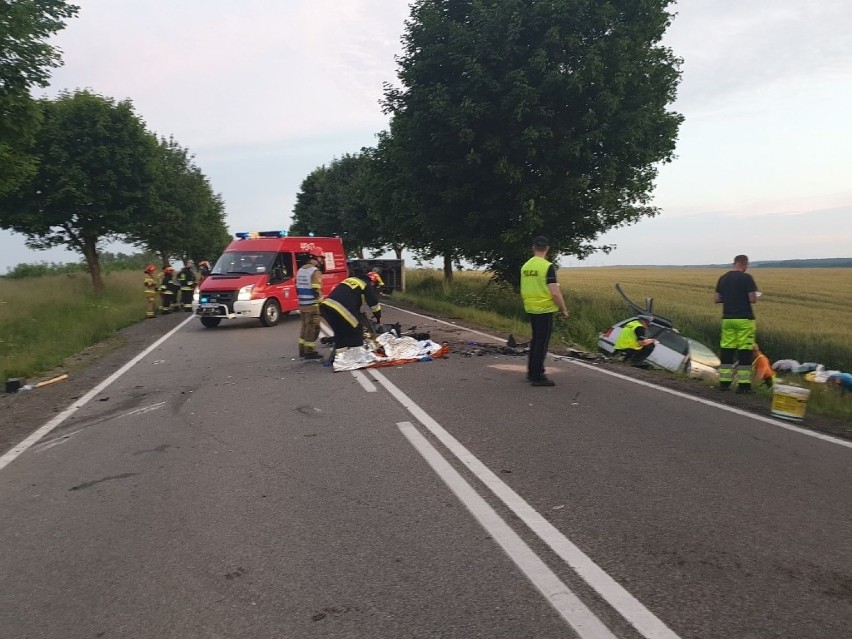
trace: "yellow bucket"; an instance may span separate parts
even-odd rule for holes
[[[771,408],[771,412],[774,416],[794,421],[802,421],[805,415],[807,403],[811,390],[795,386],[776,384],[773,391],[773,396]]]

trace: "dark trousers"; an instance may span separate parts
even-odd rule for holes
[[[623,353],[625,360],[631,364],[639,364],[645,360],[655,348],[655,344],[649,344],[638,349],[627,349],[619,352]]]
[[[321,305],[320,312],[322,316],[330,326],[334,333],[334,348],[361,347],[364,343],[364,329],[360,324],[354,327],[332,308]]]
[[[527,313],[531,325],[532,337],[529,344],[528,367],[528,378],[531,380],[537,380],[542,378],[545,373],[544,361],[547,353],[554,322],[554,313],[531,314]]]

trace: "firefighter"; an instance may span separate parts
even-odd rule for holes
[[[185,312],[191,312],[192,308],[192,299],[196,284],[196,277],[194,269],[194,263],[191,259],[186,261],[184,266],[177,276],[177,282],[179,286],[179,294],[180,308]]]
[[[361,322],[361,307],[366,305],[373,314],[376,323],[381,323],[381,308],[374,288],[370,285],[368,276],[360,272],[356,272],[338,284],[320,304],[320,311],[323,318],[328,322],[334,333],[334,348],[361,347],[364,342],[364,329]]]
[[[161,313],[166,314],[170,313],[174,310],[175,304],[175,284],[173,280],[174,270],[172,266],[165,266],[162,271],[159,280],[158,290],[161,298],[161,304],[160,309]]]
[[[614,345],[615,352],[621,354],[634,367],[647,367],[645,361],[654,349],[657,342],[656,339],[646,337],[646,332],[650,324],[650,316],[640,316],[635,320],[631,321],[623,327]]]
[[[296,289],[298,298],[301,321],[301,329],[299,339],[299,356],[306,359],[318,359],[323,356],[316,350],[316,343],[320,329],[320,316],[319,305],[322,300],[322,268],[324,261],[324,254],[318,247],[308,250],[308,259],[298,270],[296,276]]]
[[[204,280],[209,276],[211,272],[211,268],[209,262],[203,259],[199,264],[199,284],[203,283]]]
[[[154,277],[154,273],[156,272],[156,268],[153,264],[149,264],[144,270],[144,290],[146,298],[146,318],[151,318],[155,317],[156,307],[157,287],[157,283]]]
[[[375,290],[377,295],[384,291],[385,285],[380,273],[381,269],[378,267],[374,267],[366,274]]]

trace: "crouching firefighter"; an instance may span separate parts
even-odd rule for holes
[[[320,304],[320,313],[330,326],[334,333],[334,348],[361,347],[364,343],[364,328],[361,321],[361,307],[366,305],[373,314],[376,323],[381,323],[381,308],[374,288],[365,274],[357,273],[340,282]]]
[[[316,343],[320,329],[320,316],[319,305],[322,300],[322,268],[324,261],[324,255],[319,248],[313,248],[308,251],[309,259],[298,269],[296,277],[296,285],[301,321],[301,327],[299,339],[299,356],[306,359],[318,359],[323,356],[316,350]]]
[[[646,337],[646,332],[650,324],[650,316],[641,316],[623,327],[614,345],[615,352],[623,355],[625,359],[633,366],[641,366],[654,349],[657,342],[656,339]]]

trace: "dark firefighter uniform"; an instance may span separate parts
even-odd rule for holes
[[[146,299],[146,318],[153,318],[155,315],[156,307],[157,285],[154,275],[156,268],[154,265],[148,265],[144,271],[144,291]]]
[[[334,348],[359,347],[364,344],[364,330],[360,319],[362,306],[367,306],[373,314],[377,322],[381,322],[381,309],[374,288],[369,282],[367,277],[358,275],[349,277],[338,284],[320,304],[320,311],[323,318],[328,322],[334,333]]]
[[[192,309],[192,299],[196,284],[196,276],[193,268],[194,264],[192,260],[188,260],[177,276],[177,282],[179,286],[180,302],[180,307],[184,311],[189,313]]]
[[[176,289],[180,290],[178,286],[174,281],[174,270],[172,266],[166,266],[160,275],[158,289],[161,299],[160,311],[165,314],[172,312],[175,308],[177,304],[176,297]]]
[[[203,259],[199,264],[199,284],[203,283],[204,280],[209,276],[211,272],[211,268],[209,262]]]

